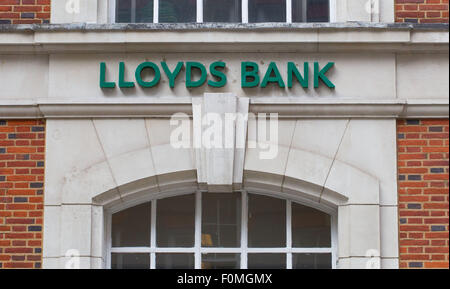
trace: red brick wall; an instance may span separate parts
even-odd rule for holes
[[[50,17],[50,0],[0,0],[0,24],[20,24],[43,23],[49,23]]]
[[[395,0],[395,21],[398,22],[426,23],[449,23],[449,5],[448,7],[449,0]]]
[[[400,268],[449,268],[449,124],[448,120],[399,120],[397,124],[398,136],[398,160],[399,198]]]
[[[45,136],[45,122],[38,120],[27,120],[23,121],[9,120],[0,120],[0,268],[40,268],[42,261],[43,201],[44,171]]]

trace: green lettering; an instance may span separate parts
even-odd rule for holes
[[[288,88],[292,88],[293,84],[293,76],[295,75],[296,80],[298,81],[303,88],[308,88],[309,78],[309,63],[307,62],[304,63],[304,79],[293,62],[288,62]]]
[[[260,79],[258,72],[259,68],[257,63],[251,62],[242,62],[241,65],[241,87],[244,88],[248,88],[255,87],[259,85]],[[252,81],[247,81],[247,78],[251,78],[254,80]],[[251,68],[251,70],[247,70],[247,68]]]
[[[119,67],[119,87],[122,88],[131,88],[135,86],[134,82],[125,81],[124,78],[125,70],[125,66],[124,62],[120,62]]]
[[[277,82],[279,87],[282,88],[286,87],[279,71],[275,62],[271,62],[268,68],[261,84],[262,89],[263,88],[266,87],[269,82]],[[274,74],[274,76],[271,75]]]
[[[203,64],[202,64],[198,62],[187,62],[186,65],[186,87],[190,88],[197,87],[198,87],[204,84],[207,78],[207,73],[206,69]],[[192,80],[192,68],[196,68],[200,70],[201,74],[201,76],[199,80],[195,81]]]
[[[221,87],[225,86],[227,82],[227,78],[225,74],[222,72],[217,70],[216,68],[219,67],[223,69],[224,69],[226,65],[224,62],[218,61],[217,62],[213,62],[210,66],[210,74],[219,79],[219,81],[214,81],[210,80],[208,81],[208,85],[214,87]]]
[[[155,63],[151,62],[143,62],[136,68],[135,75],[136,80],[139,85],[146,88],[152,87],[158,84],[160,80],[161,76],[160,71],[158,67]],[[149,82],[143,80],[142,77],[142,72],[145,68],[149,68],[153,69],[155,74],[153,80]]]
[[[314,64],[314,87],[317,88],[319,87],[319,79],[320,79],[330,88],[335,88],[335,86],[325,75],[325,74],[330,68],[334,66],[334,62],[330,62],[321,70],[319,70],[319,64],[320,63],[316,62]]]
[[[107,82],[105,81],[106,75],[106,66],[105,62],[101,62],[100,65],[100,88],[115,88],[115,82]]]
[[[166,63],[167,62],[161,62],[161,65],[166,75],[169,79],[169,86],[172,88],[174,88],[175,84],[175,80],[178,75],[180,72],[183,66],[183,62],[178,62],[176,67],[174,71],[172,73]]]

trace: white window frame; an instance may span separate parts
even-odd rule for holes
[[[156,253],[194,253],[195,269],[201,269],[201,259],[203,253],[235,253],[240,254],[240,269],[247,269],[247,261],[248,253],[281,253],[286,254],[286,269],[292,269],[292,254],[299,253],[330,253],[332,257],[332,269],[337,268],[337,253],[338,245],[337,241],[338,237],[337,230],[337,212],[322,208],[312,207],[326,213],[331,216],[331,247],[321,248],[298,248],[292,247],[292,228],[291,224],[292,208],[292,203],[296,203],[311,207],[310,205],[304,204],[300,201],[296,200],[281,198],[273,194],[266,193],[241,191],[242,204],[241,213],[241,246],[233,248],[225,248],[201,247],[202,207],[201,194],[208,192],[195,191],[195,240],[194,247],[169,248],[156,246],[156,206],[157,200],[175,196],[179,196],[189,194],[193,192],[176,193],[159,197],[155,197],[149,200],[135,200],[134,202],[120,205],[106,211],[105,214],[105,222],[106,226],[105,231],[106,237],[105,252],[106,268],[111,268],[111,253],[143,253],[150,254],[150,269],[155,269],[156,265]],[[248,193],[264,195],[286,201],[286,247],[276,248],[248,248]],[[112,234],[112,215],[115,213],[145,202],[151,202],[151,230],[150,247],[112,247],[111,232]]]
[[[196,0],[196,23],[203,23],[204,18],[203,11],[203,0]],[[329,15],[329,22],[331,23],[336,22],[337,0],[330,0]],[[109,16],[108,18],[110,23],[115,23],[116,9],[116,0],[109,0],[108,5],[109,9]],[[241,23],[248,23],[248,0],[242,0],[242,5],[241,10],[242,16]],[[153,0],[153,23],[159,23],[159,0]],[[292,0],[286,0],[286,23],[292,23]],[[131,0],[134,4],[136,0]]]

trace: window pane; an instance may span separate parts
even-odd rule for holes
[[[293,254],[293,269],[332,269],[332,261],[331,254],[317,254],[309,253],[307,254]]]
[[[116,13],[116,23],[153,23],[153,0],[117,0]]]
[[[170,23],[191,22],[196,22],[196,0],[159,0],[159,23]]]
[[[157,224],[156,230],[157,242],[157,246],[162,247],[194,247],[195,215],[195,194],[162,199],[157,201],[157,216],[156,220]]]
[[[286,0],[248,0],[248,15],[250,23],[265,22],[286,22]]]
[[[202,196],[202,247],[240,247],[241,229],[241,193],[222,193],[204,193]]]
[[[112,253],[111,260],[111,268],[114,269],[150,269],[150,255],[145,253]]]
[[[329,22],[329,0],[292,0],[292,22]]]
[[[286,254],[279,254],[261,253],[263,254],[257,253],[259,254],[248,254],[248,269],[286,269]]]
[[[248,207],[248,247],[286,247],[286,201],[274,198],[258,195],[249,194]]]
[[[241,22],[241,6],[242,8],[241,0],[203,0],[204,22]]]
[[[150,202],[148,202],[119,212],[112,215],[112,247],[127,247],[146,246],[150,246],[151,207]]]
[[[212,253],[208,254],[202,254],[202,269],[240,269],[240,254],[221,254]]]
[[[156,254],[156,269],[194,269],[194,254],[190,253],[191,254],[179,253],[160,253]]]
[[[327,214],[318,210],[305,206],[296,203],[292,203],[292,247],[331,247],[331,217]]]

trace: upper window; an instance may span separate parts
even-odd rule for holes
[[[111,0],[115,7],[115,22],[120,23],[191,23],[196,22],[200,23],[205,22],[238,23],[283,22],[287,23],[306,22],[330,22],[330,0],[215,0]]]
[[[110,244],[108,256],[110,267],[124,269],[128,268],[185,269],[193,268],[216,269],[292,269],[315,269],[332,268],[334,253],[332,227],[333,217],[321,211],[290,201],[256,194],[240,193],[198,193],[166,198],[152,201],[120,211],[111,215],[110,228]]]

